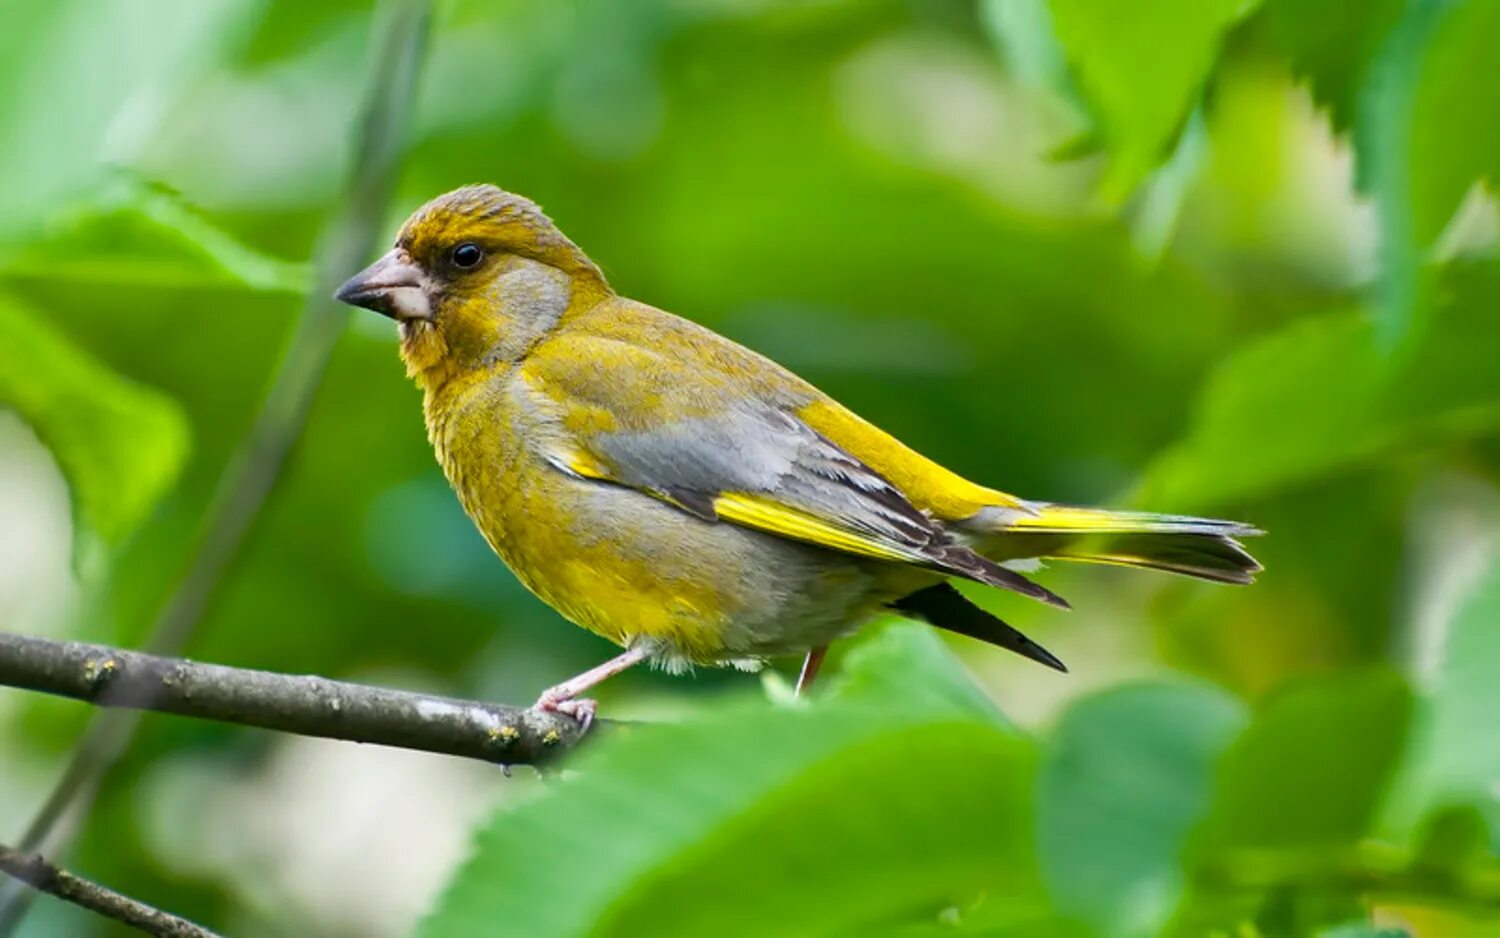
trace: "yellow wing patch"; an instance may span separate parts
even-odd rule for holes
[[[721,519],[789,538],[852,554],[903,563],[925,563],[928,559],[913,550],[903,549],[897,545],[854,532],[795,508],[787,506],[767,497],[746,493],[723,493],[713,500],[714,508]]]
[[[969,481],[909,448],[896,439],[830,399],[820,398],[802,408],[797,414],[805,423],[854,456],[890,482],[914,505],[945,521],[960,521],[971,517],[987,507],[1016,507],[1023,504],[1013,496]]]

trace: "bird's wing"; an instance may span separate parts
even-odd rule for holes
[[[561,470],[580,477],[639,489],[709,522],[728,522],[851,554],[914,565],[1019,591],[1036,598],[1062,604],[1052,593],[968,549],[880,473],[804,421],[797,412],[818,393],[777,368],[769,383],[761,369],[770,363],[726,357],[751,354],[723,340],[707,352],[676,347],[650,349],[615,338],[576,334],[538,348],[522,365],[521,377],[538,407],[563,431],[542,442],[548,460]],[[755,378],[745,378],[739,367],[748,365]]]

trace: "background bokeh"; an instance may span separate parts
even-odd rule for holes
[[[1500,228],[1490,181],[1500,178],[1500,4],[1417,0],[982,0],[439,0],[387,232],[432,194],[486,180],[534,197],[624,293],[706,324],[790,366],[888,431],[966,475],[1028,496],[1231,516],[1263,526],[1261,582],[1239,590],[1098,567],[1045,573],[1075,613],[970,591],[1069,663],[1066,677],[976,643],[895,627],[849,655],[845,705],[896,732],[923,709],[902,670],[964,693],[944,644],[1005,718],[968,700],[960,730],[854,744],[855,730],[784,707],[784,675],[628,673],[600,690],[606,714],[682,722],[665,737],[633,733],[574,781],[547,785],[462,761],[151,717],[63,859],[90,877],[236,935],[397,936],[415,927],[497,806],[527,805],[496,817],[428,933],[584,934],[496,916],[513,872],[484,864],[536,849],[526,902],[575,908],[558,825],[630,790],[723,792],[711,878],[683,844],[626,850],[652,815],[622,796],[597,831],[621,885],[589,934],[685,934],[702,922],[726,934],[889,934],[1303,934],[1373,922],[1426,935],[1495,934],[1500,758],[1492,717],[1499,702]],[[0,577],[0,629],[135,646],[187,561],[213,485],[253,417],[290,334],[328,218],[343,190],[379,11],[355,0],[0,0]],[[284,477],[187,652],[198,659],[517,702],[612,652],[526,594],[472,530],[434,464],[388,320],[351,317]],[[792,916],[796,862],[779,879],[749,825],[775,789],[836,833],[806,833],[861,888],[857,832],[893,816],[887,876],[913,890],[902,910],[739,927],[727,882]],[[0,688],[0,841],[12,840],[47,792],[89,715],[87,707]],[[21,930],[28,937],[113,934],[97,919],[42,900]],[[764,779],[738,762],[796,739],[807,760]],[[912,802],[923,794],[971,820],[946,841]]]

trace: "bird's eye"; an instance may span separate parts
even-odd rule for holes
[[[478,265],[484,257],[484,252],[477,244],[470,242],[465,242],[458,245],[453,249],[451,257],[454,265],[463,269],[469,269]]]

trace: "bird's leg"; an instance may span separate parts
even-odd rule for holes
[[[588,729],[594,718],[598,704],[592,699],[578,698],[579,694],[646,659],[650,652],[644,647],[638,646],[627,650],[623,653],[542,692],[533,707],[538,710],[558,712],[572,717],[579,722],[584,730]]]
[[[826,645],[816,647],[810,650],[806,656],[794,691],[797,696],[804,696],[817,676],[828,649]]]

